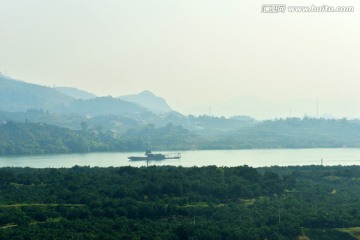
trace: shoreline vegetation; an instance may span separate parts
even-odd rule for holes
[[[360,213],[358,207],[360,203],[360,166],[306,166],[253,168],[248,166],[230,167],[177,167],[169,166],[92,168],[75,166],[71,168],[47,168],[43,169],[21,168],[0,168],[0,239],[63,239],[67,238],[82,239],[244,239],[248,240],[267,239],[295,239],[330,239],[334,240],[359,239]]]
[[[188,130],[180,125],[176,126],[170,123],[161,127],[150,124],[141,127],[129,129],[122,133],[112,130],[101,130],[101,127],[91,129],[86,122],[82,122],[80,131],[43,123],[5,121],[0,124],[0,155],[16,155],[74,153],[103,152],[125,152],[142,151],[149,149],[156,151],[208,150],[255,149],[279,149],[316,148],[360,148],[360,122],[356,120],[348,120],[344,119],[338,120],[313,119],[309,118],[294,119],[282,119],[265,121],[235,130],[220,132],[214,132],[202,130],[196,131]]]

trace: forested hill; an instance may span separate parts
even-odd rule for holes
[[[103,134],[96,135],[83,131],[75,131],[46,124],[32,123],[25,123],[5,122],[0,125],[0,155],[29,154],[62,153],[73,153],[80,152],[126,150],[132,149],[133,146],[141,147],[141,145],[138,141],[131,146],[130,141],[126,142],[121,142],[120,140],[116,140]]]
[[[4,155],[21,154],[30,154],[53,153],[58,153],[77,152],[83,150],[85,139],[83,135],[77,132],[66,129],[44,124],[23,123],[7,122],[3,122],[0,126],[0,154]]]
[[[360,124],[359,120],[335,119],[328,120],[324,119],[320,119],[306,118],[302,119],[296,118],[269,120],[246,126],[234,131],[230,131],[224,134],[206,137],[206,141],[201,143],[201,148],[205,149],[254,148],[332,148],[355,147],[360,147]]]
[[[279,143],[284,147],[300,148],[323,147],[360,147],[360,122],[356,120],[338,119],[339,120],[332,119],[328,120],[324,119],[304,118],[305,119],[292,118],[287,119],[282,119],[274,121],[265,121],[255,129],[253,131],[253,135],[256,135],[260,138]],[[241,130],[238,134],[242,134]]]
[[[151,141],[143,138],[131,135],[122,137],[117,136],[116,132],[108,131],[104,131],[93,129],[88,129],[87,125],[84,121],[82,124],[83,129],[77,131],[41,123],[33,123],[27,122],[23,123],[17,122],[7,122],[0,123],[0,155],[35,154],[62,153],[77,153],[92,152],[115,151],[143,151],[153,146],[173,149],[181,146],[185,138],[193,136],[188,131],[182,128],[171,125],[161,128],[154,129],[149,127],[159,134],[153,141],[158,143],[158,145],[151,145]]]
[[[169,124],[162,127],[157,127],[153,124],[133,128],[120,132],[104,130],[99,126],[91,128],[85,120],[81,123],[83,130],[72,130],[42,123],[20,122],[5,121],[0,123],[0,155],[24,154],[65,153],[105,151],[142,151],[146,149],[159,150],[218,149],[243,149],[266,148],[329,148],[360,147],[360,121],[312,119],[279,119],[281,120],[266,121],[250,125],[246,124],[238,130],[207,135],[202,132],[188,130],[180,125]]]

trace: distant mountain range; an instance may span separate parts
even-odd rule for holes
[[[156,113],[166,113],[174,111],[167,103],[164,99],[155,95],[151,92],[147,90],[138,94],[128,95],[119,97],[120,99],[137,104],[138,105],[150,110]]]
[[[56,89],[28,83],[12,79],[3,75],[0,75],[0,110],[13,112],[18,111],[25,111],[28,109],[46,109],[51,110],[58,106],[67,106],[75,99],[56,90]]]
[[[0,123],[8,121],[46,123],[68,128],[73,129],[80,129],[81,123],[86,122],[90,129],[115,130],[121,133],[126,133],[126,131],[143,127],[148,125],[158,127],[163,127],[169,124],[176,126],[181,126],[189,130],[208,135],[227,132],[238,128],[255,124],[254,119],[237,117],[233,119],[229,119],[206,116],[202,116],[196,117],[183,115],[173,110],[163,98],[157,96],[149,91],[144,91],[138,94],[123,96],[117,98],[111,97],[100,97],[79,89],[66,87],[58,88],[51,88],[16,80],[0,74]]]
[[[55,89],[60,92],[68,96],[70,96],[76,99],[80,99],[85,100],[92,99],[97,97],[96,95],[82,90],[76,88],[66,87],[56,87]]]
[[[98,97],[93,94],[76,88],[64,87],[51,88],[16,80],[0,74],[0,111],[19,112],[31,109],[40,109],[56,113],[87,115],[93,116],[106,115],[120,115],[133,116],[137,118],[142,115],[148,116],[155,113],[155,114],[171,112],[173,111],[168,105],[164,99],[156,96],[148,90],[137,94],[125,96],[119,98],[105,97]]]
[[[143,114],[147,115],[152,114],[149,110],[130,102],[125,101],[111,97],[99,97],[91,99],[85,100],[78,99],[71,102],[69,106],[59,107],[56,110],[57,112],[65,114],[75,114],[95,116],[106,115],[129,115],[140,116]]]

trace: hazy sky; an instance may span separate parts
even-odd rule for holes
[[[0,71],[9,76],[29,82],[50,86],[68,86],[80,88],[97,94],[117,96],[136,93],[147,89],[165,98],[174,109],[187,114],[197,114],[208,113],[210,105],[214,115],[248,114],[260,117],[312,114],[316,112],[316,98],[319,98],[321,113],[360,117],[360,3],[356,1],[287,0],[283,1],[239,0],[96,0],[0,0]],[[267,3],[294,5],[310,5],[355,6],[355,13],[289,13],[267,14],[261,13],[261,6]],[[295,101],[303,102],[296,106]]]

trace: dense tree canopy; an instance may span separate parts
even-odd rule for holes
[[[325,167],[319,166],[297,167],[276,167],[255,169],[247,166],[229,168],[212,166],[187,168],[170,166],[141,168],[126,167],[114,168],[93,168],[76,166],[70,169],[0,168],[0,239],[9,239],[170,239],[297,239],[300,235],[319,236],[310,239],[355,239],[343,229],[360,226],[360,212],[358,208],[360,201],[360,167]]]

